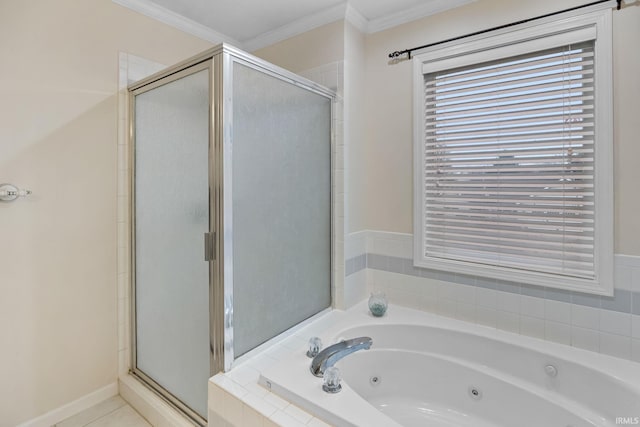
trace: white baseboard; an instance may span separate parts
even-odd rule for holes
[[[118,384],[115,382],[84,396],[78,399],[19,425],[16,427],[50,427],[56,424],[105,400],[118,394]]]

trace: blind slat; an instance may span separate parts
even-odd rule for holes
[[[430,225],[453,226],[481,227],[482,229],[493,228],[499,230],[502,228],[511,229],[516,228],[522,230],[534,230],[544,232],[554,233],[560,230],[565,233],[583,233],[593,231],[587,226],[586,222],[576,221],[574,226],[573,221],[567,221],[563,218],[556,219],[550,218],[541,219],[536,217],[532,219],[501,217],[500,223],[496,223],[494,217],[479,216],[475,217],[459,215],[454,216],[437,215],[433,214],[429,216]]]
[[[576,70],[569,70],[560,67],[549,70],[543,75],[538,75],[533,70],[521,73],[520,76],[509,75],[498,78],[492,76],[476,82],[462,85],[447,85],[437,86],[425,91],[427,96],[427,100],[434,99],[444,100],[454,98],[468,94],[482,94],[494,92],[500,92],[512,89],[519,89],[533,87],[539,87],[543,84],[552,84],[565,86],[568,84],[578,84],[592,78],[594,71],[592,66],[583,66]]]
[[[574,71],[577,69],[586,69],[593,70],[593,52],[586,52],[582,55],[577,55],[569,61],[563,61],[562,59],[556,58],[532,62],[526,65],[506,67],[500,70],[496,70],[492,73],[480,72],[466,76],[465,78],[442,78],[435,82],[430,82],[425,85],[425,92],[430,93],[450,88],[465,87],[474,87],[488,82],[492,83],[498,81],[525,80],[533,75],[542,76],[547,76]]]
[[[542,131],[536,130],[532,130],[528,132],[505,132],[501,135],[496,136],[495,134],[473,136],[475,135],[468,135],[460,137],[445,138],[427,135],[425,141],[430,142],[434,141],[438,142],[467,143],[491,142],[493,141],[498,142],[502,139],[506,142],[511,142],[515,140],[522,140],[533,139],[539,141],[545,139],[563,139],[568,142],[571,137],[575,138],[594,135],[593,126],[591,126],[586,130],[573,130],[570,132],[565,132],[552,129]]]
[[[436,252],[435,247],[429,246],[428,248],[433,254],[435,258],[451,259],[471,262],[477,264],[484,264],[493,266],[497,264],[505,267],[509,267],[521,270],[526,270],[541,271],[574,277],[593,278],[589,272],[593,265],[593,261],[582,262],[570,261],[564,260],[560,261],[556,258],[543,259],[543,258],[507,256],[506,254],[469,250],[464,248],[446,249]]]
[[[568,80],[565,84],[557,82],[540,82],[533,84],[527,84],[511,88],[496,88],[482,92],[469,91],[458,95],[437,97],[428,97],[426,102],[438,102],[441,106],[445,107],[454,105],[459,106],[469,103],[494,101],[507,100],[511,98],[518,98],[524,96],[532,99],[532,92],[537,95],[546,94],[554,94],[559,92],[564,94],[573,93],[579,93],[583,94],[588,93],[588,88],[592,86],[593,78],[573,82]]]
[[[592,121],[594,117],[592,113],[588,112],[571,114],[571,107],[564,110],[559,110],[555,113],[532,117],[531,115],[510,117],[501,117],[494,120],[487,120],[480,122],[452,123],[448,121],[439,121],[426,129],[437,134],[444,134],[449,132],[462,130],[467,131],[485,130],[511,128],[525,126],[548,125],[554,125],[558,126],[568,125],[579,126],[579,124],[587,120]]]
[[[503,164],[500,168],[500,173],[509,173],[515,175],[526,175],[524,176],[538,175],[546,173],[570,177],[575,173],[588,171],[592,174],[594,167],[590,164],[585,165],[577,161],[572,161],[570,167],[564,162],[558,162],[554,163],[550,162],[541,164],[531,164],[515,165],[511,166]],[[445,174],[468,175],[482,175],[486,174],[483,164],[474,166],[470,165],[465,166],[453,165],[438,165],[437,169],[431,170],[424,176],[444,176]]]
[[[543,65],[558,62],[569,53],[566,49],[561,49],[555,54],[550,53],[542,56],[526,57],[519,61],[512,61],[496,63],[489,69],[486,67],[471,67],[464,71],[453,72],[435,76],[435,78],[426,82],[426,87],[448,81],[455,83],[468,80],[472,80],[475,78],[481,78],[487,75],[499,75],[504,72],[508,72],[515,69],[526,68],[528,64],[533,67],[537,64]],[[593,46],[584,45],[575,50],[571,56],[577,60],[587,60],[594,57]]]
[[[581,137],[577,139],[566,138],[568,139],[554,139],[532,140],[528,139],[512,140],[488,141],[460,143],[452,141],[447,142],[443,147],[443,143],[436,140],[425,140],[426,153],[438,151],[445,149],[459,150],[462,149],[475,149],[479,150],[488,149],[505,149],[521,147],[522,146],[536,148],[541,147],[586,146],[593,145],[594,142],[592,138],[585,138]]]
[[[516,236],[498,235],[494,236],[484,235],[478,235],[469,233],[441,232],[432,232],[427,230],[426,234],[431,241],[458,242],[464,244],[469,244],[487,247],[499,247],[509,253],[516,253],[523,250],[521,238]],[[549,254],[556,253],[570,254],[575,257],[588,256],[593,256],[591,248],[592,243],[588,242],[580,243],[574,243],[566,241],[545,241],[528,239],[526,251],[533,249],[540,253]]]
[[[563,161],[563,164],[584,163],[591,165],[593,164],[593,149],[588,148],[582,149],[573,149],[574,155],[569,159],[563,158],[563,153],[557,150],[546,150],[542,149],[534,153],[522,154],[521,152],[517,157],[512,154],[505,153],[493,154],[473,154],[453,156],[449,159],[443,160],[429,160],[425,162],[426,165],[434,167],[448,165],[456,165],[460,166],[469,165],[484,165],[495,168],[493,174],[501,172],[499,169],[501,165],[513,166],[520,164],[531,164]],[[579,157],[575,153],[582,153],[587,155]]]
[[[580,92],[572,94],[560,94],[553,96],[546,96],[539,100],[532,100],[526,97],[512,102],[503,102],[498,105],[494,105],[489,108],[473,108],[473,105],[459,108],[453,108],[449,109],[439,108],[436,113],[435,108],[429,110],[425,116],[427,123],[455,119],[465,119],[489,116],[497,116],[520,113],[536,112],[540,110],[551,109],[563,109],[574,107],[579,107],[585,111],[594,108],[593,101],[593,96],[585,96]]]
[[[479,242],[468,241],[456,242],[446,239],[450,241],[441,240],[446,243],[446,248],[458,248],[462,249],[469,248],[477,250],[483,250],[488,252],[492,252],[497,255],[508,255],[517,256],[523,258],[534,258],[538,260],[555,260],[558,256],[562,256],[564,262],[586,263],[593,258],[593,254],[581,253],[576,253],[559,250],[541,249],[534,248],[529,245],[526,248],[506,245],[490,245]],[[438,239],[432,239],[433,247],[438,247]]]
[[[495,226],[490,229],[490,232],[498,236],[512,237],[516,236],[538,241],[553,242],[557,242],[564,241],[576,243],[581,242],[593,243],[593,237],[588,235],[584,235],[581,230],[569,232],[559,228],[547,229],[537,228],[534,233],[532,230],[524,230],[520,227],[515,227]],[[431,226],[426,229],[428,233],[432,229],[437,232],[444,228],[449,232],[461,234],[467,233],[474,235],[486,235],[488,229],[477,224],[472,224],[448,222],[437,222],[433,221]]]
[[[460,100],[456,102],[442,103],[437,106],[431,103],[426,108],[427,113],[439,112],[440,113],[453,112],[477,109],[484,109],[485,111],[502,107],[521,105],[540,105],[552,101],[563,100],[567,103],[576,101],[579,102],[591,102],[594,100],[593,93],[593,88],[590,86],[572,90],[564,88],[556,89],[549,89],[540,92],[534,97],[529,94],[506,94],[498,98],[491,98],[487,97],[474,100]]]

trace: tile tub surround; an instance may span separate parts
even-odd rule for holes
[[[345,181],[347,165],[345,159],[347,149],[345,136],[344,79],[344,61],[337,61],[299,72],[299,75],[336,92],[336,98],[333,104],[332,131],[332,205],[332,301],[332,307],[344,308],[344,282],[345,274],[344,270],[345,260],[344,246],[345,230],[346,185]]]
[[[517,333],[640,362],[640,257],[615,255],[615,292],[613,297],[599,296],[419,268],[412,266],[412,234],[371,231],[362,231],[346,236],[345,299],[350,307],[374,291],[383,291],[393,303]]]
[[[626,361],[612,363],[615,359],[579,349],[573,349],[555,343],[539,341],[506,332],[443,317],[437,314],[423,313],[391,304],[387,315],[381,318],[375,318],[370,315],[365,300],[346,311],[333,310],[308,323],[276,344],[267,347],[269,343],[251,358],[244,360],[229,372],[216,375],[209,381],[209,426],[271,427],[276,426],[325,426],[345,420],[356,425],[389,425],[361,399],[352,399],[353,393],[328,395],[320,390],[321,380],[310,376],[307,369],[311,361],[305,355],[308,339],[313,336],[321,336],[325,347],[341,339],[344,334],[361,335],[360,328],[400,325],[432,326],[436,328],[452,329],[456,332],[466,333],[525,349],[533,349],[552,358],[575,362],[579,365],[600,369],[615,378],[626,379],[631,384],[640,373],[640,365]],[[463,350],[452,343],[452,347],[468,355],[468,350]],[[327,418],[327,422],[313,416],[311,412]],[[310,413],[297,405],[308,405]],[[279,392],[280,396],[270,392],[271,387]],[[520,364],[510,364],[519,372]],[[440,337],[446,339],[446,334]]]
[[[313,336],[317,336],[327,329],[334,320],[330,315],[323,315],[309,325],[292,332],[285,332],[280,341],[236,365],[230,372],[218,374],[210,379],[208,387],[208,421],[210,426],[217,427],[241,426],[246,427],[330,427],[328,424],[266,389],[258,384],[260,373],[277,363],[292,352],[306,352],[308,339]]]

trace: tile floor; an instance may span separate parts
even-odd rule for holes
[[[151,427],[151,425],[119,396],[114,396],[55,425],[55,427]]]

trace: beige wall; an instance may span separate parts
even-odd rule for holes
[[[209,44],[113,4],[110,0],[31,0],[0,3],[0,52],[4,60],[0,75],[0,180],[33,189],[33,197],[0,206],[0,422],[0,426],[12,426],[64,404],[114,381],[117,373],[116,262],[116,156],[118,51],[124,51],[159,62],[170,64],[208,48]],[[254,53],[295,73],[345,59],[345,107],[348,166],[347,193],[348,231],[371,229],[411,233],[412,217],[411,63],[388,64],[387,52],[446,38],[584,3],[578,0],[522,2],[503,0],[485,0],[366,37],[349,24],[337,21]],[[640,256],[640,221],[635,220],[640,209],[637,186],[640,181],[640,144],[635,143],[640,131],[640,80],[637,75],[640,68],[640,6],[614,13],[614,100],[615,112],[616,252]]]
[[[614,168],[615,190],[615,233],[616,253],[640,256],[640,45],[640,3],[633,7],[628,7],[618,12],[614,12],[613,51],[614,83],[614,148],[615,164]]]
[[[210,47],[207,43],[116,5],[109,0],[0,1],[0,53],[3,59],[0,73],[0,182],[9,182],[33,190],[32,197],[0,206],[0,426],[14,426],[76,399],[115,381],[117,373],[116,252],[116,168],[118,52],[124,51],[162,63],[170,64]]]
[[[362,104],[365,88],[364,76],[365,56],[365,35],[347,21],[338,21],[317,28],[252,53],[292,72],[300,72],[343,60],[344,66],[343,81],[341,85],[344,89],[343,98],[345,157],[345,232],[357,231],[357,226],[364,223],[367,210],[366,199],[366,176],[365,171],[366,147],[364,133],[366,121]]]
[[[565,0],[541,0],[533,2],[518,2],[506,0],[483,0],[460,8],[368,36],[366,40],[366,93],[361,107],[365,110],[366,124],[365,128],[366,160],[362,172],[366,178],[366,215],[357,218],[358,222],[352,226],[352,231],[367,229],[412,233],[412,69],[409,61],[389,66],[387,54],[393,51],[420,45],[583,4],[583,1]],[[637,165],[640,158],[640,145],[637,140],[640,130],[640,85],[638,75],[640,68],[640,50],[637,44],[640,39],[640,7],[633,6],[614,13],[614,73],[615,151],[616,245],[616,253],[640,256],[640,223],[637,219],[640,206],[637,187],[640,182],[640,169]]]
[[[484,0],[374,34],[363,35],[350,24],[342,21],[329,24],[255,52],[258,56],[297,73],[334,61],[345,60],[345,119],[347,215],[346,230],[352,232],[366,229],[412,233],[412,69],[409,60],[391,66],[387,56],[389,52],[437,41],[584,4],[579,0],[541,0],[534,2],[515,2],[507,0]],[[640,102],[640,79],[636,76],[640,65],[640,51],[636,44],[640,36],[640,6],[631,6],[614,13],[614,29],[615,189],[616,253],[640,256],[640,221],[635,221],[640,205],[634,186],[640,181],[640,168],[635,166],[636,159],[640,158],[640,145],[634,143],[634,135],[640,134],[640,122],[637,118]]]

